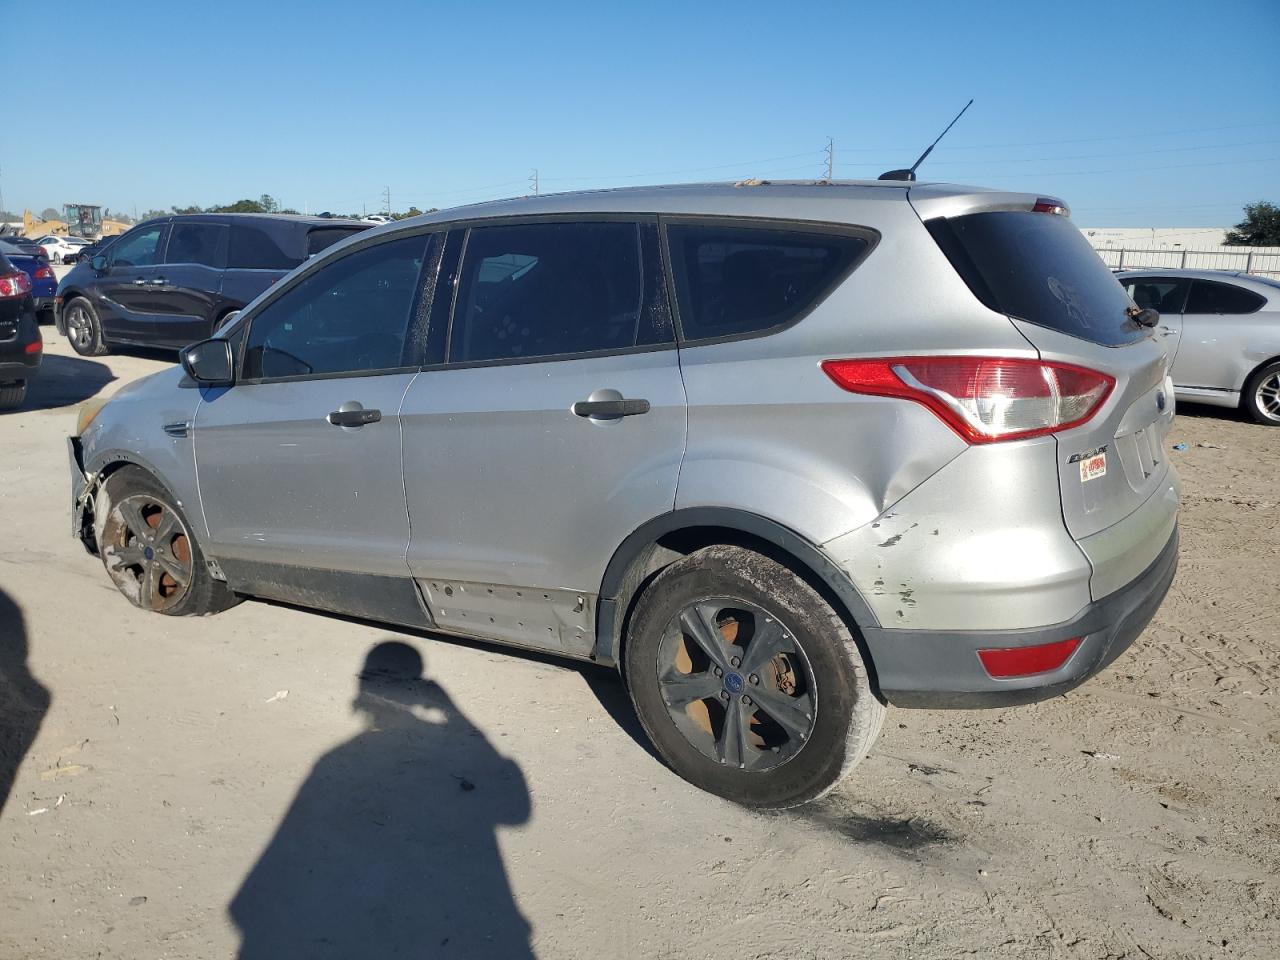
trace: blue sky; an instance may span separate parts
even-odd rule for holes
[[[1199,2],[780,3],[404,3],[398,2],[38,3],[0,2],[10,60],[36,50],[34,85],[11,99],[0,150],[0,191],[9,210],[87,201],[125,210],[225,202],[266,192],[301,210],[376,211],[388,186],[395,208],[440,206],[526,193],[535,167],[543,192],[627,184],[821,175],[827,136],[834,137],[836,177],[868,177],[912,162],[970,96],[977,102],[922,168],[923,178],[1024,189],[1064,196],[1081,226],[1209,226],[1235,223],[1245,202],[1280,198],[1280,1]]]

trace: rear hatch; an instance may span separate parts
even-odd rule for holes
[[[1165,346],[1152,330],[1139,325],[1125,312],[1133,303],[1070,218],[1063,204],[1028,195],[990,193],[943,197],[913,188],[910,198],[933,236],[977,298],[990,308],[1008,316],[1044,360],[1081,366],[1107,374],[1116,381],[1101,409],[1085,423],[1056,435],[1064,521],[1077,541],[1114,525],[1141,507],[1162,484],[1168,472],[1163,442],[1172,421],[1173,399]]]

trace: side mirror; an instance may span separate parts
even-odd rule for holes
[[[92,257],[91,262],[92,269],[96,272],[101,273],[107,269],[107,257],[103,254],[97,254]]]
[[[209,386],[231,386],[234,382],[234,362],[231,344],[228,340],[215,338],[196,343],[182,350],[180,357],[183,368],[188,375],[199,384]]]

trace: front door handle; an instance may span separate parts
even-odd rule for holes
[[[379,409],[365,409],[358,401],[349,401],[344,403],[336,410],[329,413],[326,419],[332,425],[347,428],[356,428],[378,422],[383,418]]]
[[[142,286],[146,285],[148,281],[143,278],[136,278],[133,282],[135,285]]]
[[[615,390],[599,390],[593,392],[587,400],[575,402],[570,410],[578,417],[602,419],[612,419],[645,414],[650,411],[650,402],[645,399],[625,399]]]
[[[159,277],[146,281],[150,284],[155,285],[163,285],[166,281],[164,277]]]

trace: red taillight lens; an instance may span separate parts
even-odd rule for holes
[[[34,275],[36,279],[54,279],[55,276],[50,266],[46,265],[38,268]]]
[[[1081,638],[1073,638],[1046,644],[1011,648],[981,649],[977,651],[984,668],[992,678],[1003,678],[1029,676],[1056,670],[1064,664],[1079,645]]]
[[[1067,430],[1088,420],[1101,406],[1115,385],[1115,379],[1105,374],[1071,365],[1015,358],[936,356],[823,361],[822,368],[837,385],[850,392],[907,399],[928,407],[967,442],[982,443],[1027,438]]]
[[[0,276],[0,298],[12,298],[25,296],[31,289],[31,282],[26,273],[16,272]]]
[[[36,354],[42,352],[43,347],[42,336],[37,332],[37,339],[28,344],[24,348],[24,352],[27,354]]]

